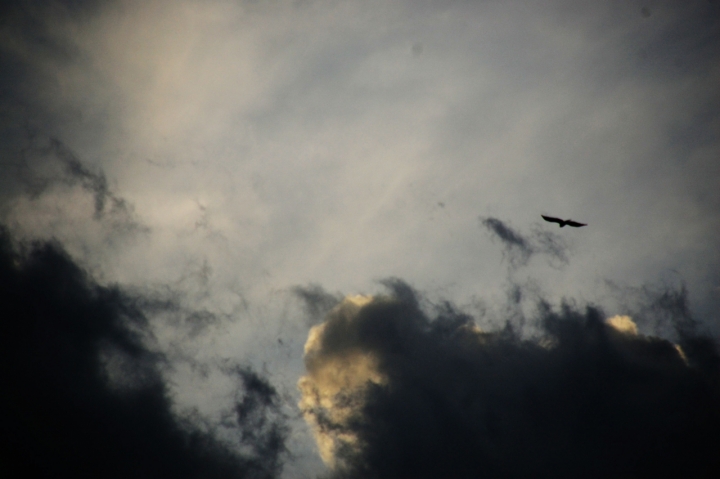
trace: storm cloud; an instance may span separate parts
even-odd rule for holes
[[[533,339],[523,339],[511,328],[483,333],[471,317],[446,306],[429,313],[420,307],[423,298],[402,282],[394,281],[388,294],[371,297],[349,297],[328,314],[326,322],[311,329],[305,352],[307,374],[301,381],[303,413],[313,426],[324,458],[337,478],[465,478],[590,477],[594,478],[715,477],[720,471],[720,373],[717,347],[712,341],[683,333],[679,346],[661,338],[641,335],[630,317],[607,317],[596,307],[551,306],[539,302],[535,318],[542,326],[543,334]],[[702,354],[688,345],[701,341],[707,346]]]
[[[173,402],[161,372],[167,365],[162,354],[147,347],[153,342],[147,318],[140,307],[147,300],[126,293],[117,287],[103,287],[94,282],[56,243],[14,244],[5,228],[0,231],[0,299],[3,332],[0,336],[0,361],[3,373],[3,393],[0,405],[3,415],[1,467],[5,476],[21,473],[35,477],[87,477],[268,478],[278,476],[282,466],[286,428],[275,389],[262,377],[247,367],[234,370],[239,399],[228,427],[239,440],[233,445],[218,439],[212,429],[202,428],[189,418],[177,417],[172,407]]]

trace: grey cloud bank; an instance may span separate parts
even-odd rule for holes
[[[245,477],[267,478],[279,476],[287,428],[278,409],[277,393],[267,381],[248,368],[237,370],[243,399],[235,405],[235,417],[227,422],[240,440],[232,446],[221,441],[212,430],[204,430],[187,418],[175,416],[172,401],[161,372],[166,357],[148,346],[150,331],[147,318],[140,306],[148,299],[129,295],[118,287],[100,287],[55,244],[24,245],[24,252],[15,251],[7,231],[3,228],[0,232],[0,283],[3,330],[0,355],[5,389],[0,405],[3,417],[1,470],[6,477],[20,473],[37,477],[174,477],[182,478]],[[235,451],[236,446],[244,447],[245,455]]]
[[[480,332],[472,318],[446,305],[435,306],[432,316],[422,311],[420,298],[404,283],[389,282],[390,293],[372,298],[349,298],[328,314],[326,322],[312,329],[306,347],[307,375],[301,381],[303,411],[313,427],[334,477],[414,478],[637,477],[715,477],[720,471],[717,451],[720,446],[720,354],[711,340],[692,334],[687,319],[669,311],[681,335],[682,349],[658,337],[639,336],[631,319],[616,317],[607,322],[600,309],[589,307],[580,311],[566,304],[557,310],[540,303],[534,320],[543,326],[543,336],[525,341],[510,327],[498,332]]]

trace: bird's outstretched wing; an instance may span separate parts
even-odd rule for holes
[[[545,221],[557,223],[562,224],[564,221],[558,218],[551,217],[543,215],[541,215],[542,217]]]
[[[580,227],[588,225],[586,224],[585,224],[577,222],[570,220],[569,220],[565,223],[569,226],[576,227]]]
[[[549,216],[541,215],[544,220],[549,222],[558,223],[561,228],[565,226],[578,227],[586,226],[587,224],[580,223],[569,219],[565,220]]]

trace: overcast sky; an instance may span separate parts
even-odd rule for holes
[[[337,298],[386,291],[379,280],[399,277],[431,305],[445,300],[469,314],[483,331],[531,318],[539,300],[558,308],[563,299],[580,310],[591,303],[606,316],[631,315],[641,334],[678,340],[670,306],[656,302],[664,295],[677,299],[705,335],[720,336],[720,4],[713,1],[555,1],[547,2],[354,0],[265,1],[57,1],[3,6],[0,30],[0,218],[14,241],[53,240],[101,286],[116,286],[146,298],[172,300],[175,309],[148,308],[156,349],[169,359],[162,375],[171,387],[175,411],[196,410],[212,424],[235,399],[235,384],[220,366],[229,362],[251,365],[276,387],[291,428],[284,477],[321,474],[325,467],[297,406],[307,330]],[[589,224],[582,228],[562,227],[542,221],[541,213]]]

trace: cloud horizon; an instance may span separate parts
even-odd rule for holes
[[[527,340],[509,326],[497,331],[480,331],[474,319],[444,304],[429,315],[420,306],[421,296],[403,282],[388,282],[388,293],[373,297],[348,297],[329,312],[324,322],[312,328],[305,346],[306,375],[298,382],[303,395],[300,406],[309,424],[313,427],[323,458],[336,478],[594,477],[598,478],[674,476],[708,478],[720,473],[716,452],[720,444],[720,353],[713,339],[685,331],[683,323],[675,325],[682,332],[679,346],[658,337],[640,335],[630,317],[606,317],[596,306],[580,310],[566,303],[557,309],[539,303],[535,318],[544,334]]]

